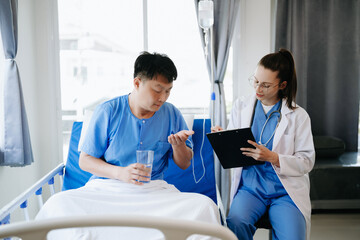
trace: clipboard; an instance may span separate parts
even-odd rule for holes
[[[251,157],[246,156],[242,154],[240,148],[244,147],[249,148],[255,148],[246,141],[248,140],[255,141],[254,137],[251,131],[251,128],[243,128],[239,129],[228,130],[212,133],[207,133],[207,137],[215,152],[220,162],[224,169],[240,167],[248,166],[253,165],[263,164],[265,162],[255,160]]]

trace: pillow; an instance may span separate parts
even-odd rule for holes
[[[336,158],[340,156],[345,150],[345,145],[344,141],[338,138],[330,136],[314,136],[313,141],[314,139],[314,145],[316,154],[316,158]]]
[[[69,148],[68,157],[65,166],[65,171],[63,184],[62,189],[63,191],[67,190],[74,189],[84,186],[85,184],[92,175],[88,172],[84,171],[80,169],[78,161],[79,161],[79,156],[78,145],[83,123],[81,122],[74,122],[73,125],[69,144]]]

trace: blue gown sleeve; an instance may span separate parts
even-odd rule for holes
[[[89,123],[88,129],[87,129],[83,144],[80,149],[81,151],[86,153],[94,157],[99,158],[103,157],[106,150],[108,146],[108,130],[110,118],[110,111],[105,107],[107,106],[101,103],[95,110]]]

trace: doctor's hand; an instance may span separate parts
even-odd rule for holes
[[[280,167],[279,162],[279,158],[277,153],[269,150],[269,149],[264,146],[260,145],[253,141],[249,140],[248,139],[248,143],[249,143],[255,147],[255,149],[253,148],[240,148],[244,155],[254,158],[255,160],[262,161],[266,161],[271,163],[278,167]]]
[[[183,130],[176,133],[177,134],[172,134],[169,136],[168,137],[168,142],[173,146],[182,145],[180,144],[185,144],[185,143],[189,136],[193,135],[194,133],[194,131],[190,130]]]
[[[219,126],[214,126],[212,127],[211,128],[211,132],[214,132],[212,133],[216,132],[223,131],[223,128]]]
[[[149,172],[148,168],[145,167],[145,165],[139,163],[135,163],[125,167],[117,167],[116,178],[125,182],[132,183],[136,185],[143,185],[143,183],[139,181],[148,181],[151,174],[151,172]]]

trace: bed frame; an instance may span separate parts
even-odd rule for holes
[[[86,215],[88,216],[74,217],[66,217],[41,220],[35,220],[28,222],[23,222],[10,224],[0,227],[0,238],[6,238],[12,236],[20,237],[24,240],[40,240],[45,239],[49,231],[57,229],[80,227],[111,226],[128,226],[135,227],[152,228],[160,230],[164,234],[165,239],[178,240],[182,240],[194,234],[206,235],[226,240],[237,240],[237,237],[227,228],[220,225],[206,223],[202,222],[194,221],[177,220],[160,217],[125,215],[120,216],[118,215]]]
[[[35,194],[37,196],[39,208],[43,207],[42,189],[47,185],[49,186],[51,195],[55,194],[54,179],[58,174],[60,177],[61,185],[63,190],[73,189],[81,186],[86,183],[89,177],[89,173],[83,172],[78,166],[78,159],[79,155],[78,148],[82,125],[82,122],[74,122],[70,142],[68,159],[66,165],[62,163],[55,168],[34,184],[28,189],[0,210],[0,238],[7,238],[12,236],[16,236],[25,239],[45,239],[48,232],[54,229],[77,227],[106,226],[128,226],[152,228],[158,229],[164,233],[165,239],[184,239],[192,234],[197,234],[213,236],[222,239],[238,239],[228,228],[218,225],[201,222],[178,220],[174,221],[173,219],[132,216],[106,215],[101,216],[71,217],[42,220],[30,220],[27,207],[29,198]],[[210,120],[196,119],[195,118],[193,128],[195,132],[193,136],[194,148],[194,158],[190,167],[184,171],[180,169],[170,162],[164,178],[167,182],[174,185],[182,192],[196,192],[209,196],[218,206],[223,222],[225,218],[221,202],[216,186],[214,171],[214,158],[211,146],[204,134],[210,131]],[[11,214],[19,207],[23,209],[25,221],[10,224]],[[202,172],[204,166],[206,166],[206,173]],[[194,172],[193,173],[193,169],[198,169]],[[202,175],[201,181],[198,181]]]

